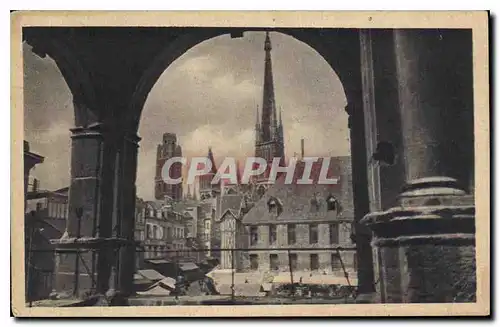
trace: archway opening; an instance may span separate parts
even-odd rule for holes
[[[271,224],[246,222],[245,217],[260,209],[261,203],[267,203],[266,192],[286,197],[282,187],[271,187],[260,193],[261,187],[255,187],[260,196],[249,203],[236,201],[237,222],[242,228],[236,227],[233,222],[225,224],[226,211],[222,204],[226,199],[243,197],[244,190],[223,192],[224,185],[216,185],[219,190],[215,197],[203,198],[204,186],[198,182],[190,185],[182,184],[180,194],[165,185],[160,174],[166,158],[178,155],[188,158],[212,155],[218,168],[226,157],[233,157],[240,161],[255,155],[258,141],[256,124],[263,124],[264,95],[266,68],[264,47],[266,32],[246,32],[242,38],[232,38],[228,34],[206,40],[194,46],[173,62],[164,62],[156,69],[165,69],[146,98],[139,128],[141,140],[138,162],[137,195],[141,200],[157,203],[159,212],[165,210],[165,217],[176,210],[199,208],[191,224],[198,227],[193,235],[205,260],[217,253],[219,264],[223,264],[225,245],[223,239],[226,232],[234,235],[241,229],[241,233],[227,244],[235,244],[242,257],[257,255],[251,251],[255,227],[268,226],[267,235],[276,235],[265,244],[288,238],[283,250],[295,243],[292,231],[296,225],[304,225],[309,239],[303,247],[321,243],[325,248],[351,242],[351,224],[354,219],[353,198],[351,179],[350,146],[346,98],[341,82],[329,63],[311,47],[289,35],[275,32],[269,33],[272,44],[271,57],[275,107],[282,116],[284,152],[286,158],[325,157],[337,159],[335,173],[342,175],[336,198],[341,198],[343,212],[329,210],[326,201],[321,209],[316,208],[332,193],[318,187],[304,187],[307,191],[290,196],[282,211],[282,218],[289,215],[297,201],[291,200],[293,196],[309,201],[315,196],[316,210],[336,218],[310,221],[311,208],[305,208],[302,220]],[[300,271],[312,270],[333,275],[350,266],[355,271],[355,251],[339,260],[333,257],[319,259],[318,254],[305,250],[293,254],[301,257]],[[318,226],[327,228],[329,237],[318,239]],[[157,248],[147,238],[140,241],[145,243],[145,252]],[[246,267],[243,258],[238,269],[242,271],[256,266],[255,260]],[[276,259],[275,264],[289,270],[292,264]],[[271,254],[262,252],[260,258]],[[171,227],[166,219],[165,228]],[[176,255],[176,260],[184,259]],[[185,168],[182,174],[186,178]],[[165,249],[169,241],[165,240]]]

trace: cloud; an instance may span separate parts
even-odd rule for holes
[[[208,73],[214,71],[217,67],[217,63],[212,56],[204,55],[204,56],[200,56],[187,59],[180,63],[176,68],[178,71],[189,75],[198,77],[203,76],[207,76]]]
[[[194,156],[206,155],[209,147],[211,146],[217,161],[222,161],[224,156],[248,156],[253,154],[255,138],[254,131],[253,129],[247,129],[234,132],[223,128],[223,126],[208,125],[204,125],[191,132],[180,140],[184,150],[184,154],[189,157]]]
[[[40,188],[44,189],[53,190],[68,186],[70,181],[70,166],[71,144],[70,133],[71,124],[63,122],[56,122],[47,129],[41,130],[34,130],[29,133],[25,134],[25,138],[30,140],[30,150],[45,157],[43,164],[37,165],[33,171],[33,176],[40,180]]]

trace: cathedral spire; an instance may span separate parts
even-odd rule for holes
[[[272,47],[269,32],[266,33],[264,48],[265,52],[265,56],[264,79],[261,118],[259,125],[256,125],[256,134],[255,157],[262,158],[269,164],[276,158],[280,158],[281,162],[284,162],[284,144],[281,117],[281,113],[278,121],[275,97],[273,75],[272,68],[271,51]],[[254,177],[258,184],[263,183],[262,186],[266,183],[269,173],[269,169],[259,176]]]
[[[264,142],[272,140],[273,136],[273,132],[275,132],[277,126],[277,122],[275,102],[274,84],[273,79],[271,55],[271,51],[272,47],[269,32],[266,32],[266,37],[264,49],[265,49],[265,66],[264,79],[263,94],[262,113],[261,126],[263,139],[261,140]]]
[[[214,173],[214,175],[217,171],[217,169],[214,158],[211,146],[209,146],[208,149],[208,153],[207,157],[210,161],[212,165],[211,169],[211,173]]]

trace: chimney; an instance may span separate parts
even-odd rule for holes
[[[302,137],[301,142],[301,159],[305,158],[304,157],[304,140]]]

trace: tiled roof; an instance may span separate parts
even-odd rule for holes
[[[153,281],[162,280],[167,278],[155,270],[149,269],[144,269],[146,270],[141,270],[137,271],[137,273],[145,278]]]
[[[249,212],[243,217],[243,223],[248,224],[278,221],[324,220],[337,219],[337,211],[327,211],[326,199],[329,195],[333,195],[340,203],[343,209],[342,213],[342,217],[347,218],[353,218],[352,193],[349,157],[336,157],[332,159],[330,166],[335,175],[328,175],[328,177],[338,176],[340,179],[339,184],[330,185],[324,184],[313,184],[309,185],[291,184],[285,184],[282,179],[277,181],[274,185],[270,186],[268,190]],[[279,200],[282,206],[282,213],[276,217],[276,213],[269,210],[268,201],[273,197]],[[313,205],[314,199],[318,199],[319,207]]]

